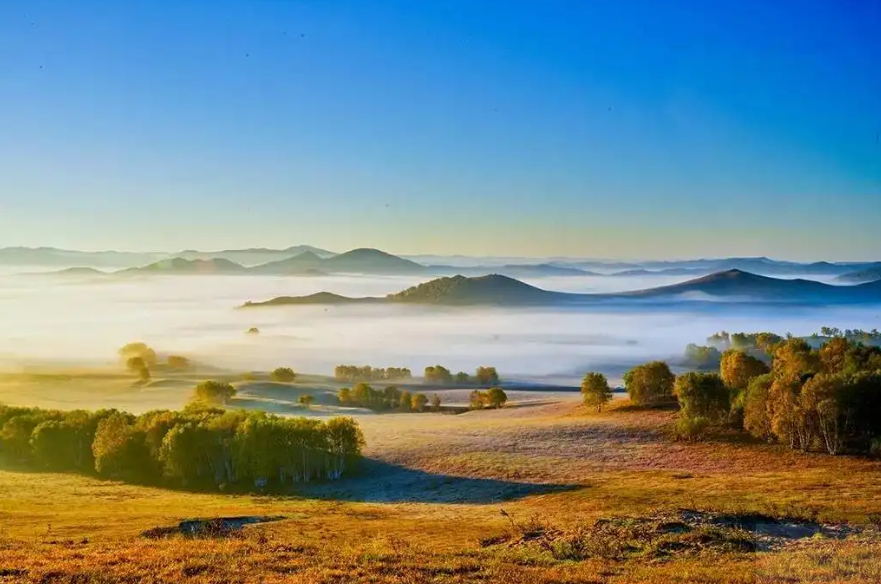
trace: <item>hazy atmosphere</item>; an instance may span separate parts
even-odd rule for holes
[[[881,1],[644,0],[0,0],[0,584],[879,584],[881,571]]]

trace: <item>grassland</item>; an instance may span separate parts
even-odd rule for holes
[[[121,484],[74,475],[0,471],[0,582],[538,582],[731,582],[881,582],[881,539],[876,525],[881,517],[881,466],[874,460],[797,453],[728,437],[697,444],[672,442],[668,437],[673,411],[633,411],[623,403],[602,414],[593,414],[571,401],[517,402],[510,408],[457,415],[396,414],[359,417],[368,442],[362,475],[329,485],[317,484],[290,494],[206,494]],[[662,531],[685,509],[698,513],[749,514],[828,527],[809,537],[781,537],[756,549],[741,543],[756,533],[702,526],[685,533]],[[174,525],[183,518],[281,514],[285,520],[248,527],[231,537],[147,539],[140,534],[151,527]],[[610,549],[609,533],[627,546]]]

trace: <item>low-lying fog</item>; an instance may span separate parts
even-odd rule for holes
[[[66,364],[103,364],[115,361],[117,348],[129,341],[141,340],[163,353],[177,353],[234,370],[263,370],[287,364],[302,372],[328,374],[340,363],[409,367],[416,373],[429,364],[440,363],[454,370],[472,371],[479,365],[495,365],[506,378],[575,383],[586,369],[604,370],[616,381],[627,366],[651,358],[679,357],[687,343],[700,342],[716,330],[767,330],[809,335],[823,325],[869,329],[880,326],[878,308],[804,309],[720,304],[716,306],[680,304],[661,311],[657,308],[501,309],[428,309],[409,306],[316,306],[233,310],[247,300],[263,300],[282,295],[302,295],[324,290],[350,296],[383,295],[418,283],[414,278],[341,276],[319,277],[192,276],[125,278],[62,278],[45,275],[6,275],[0,277],[0,364],[6,368],[21,362],[49,361]],[[547,289],[576,292],[629,290],[675,283],[689,278],[651,276],[626,278],[574,277],[530,279],[529,283]],[[260,335],[244,334],[253,325],[260,329]]]

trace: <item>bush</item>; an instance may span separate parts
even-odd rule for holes
[[[269,378],[273,381],[285,383],[290,383],[294,382],[296,378],[296,374],[291,368],[287,367],[278,367],[272,371]]]
[[[183,356],[175,355],[170,355],[167,359],[167,364],[169,368],[182,370],[191,368],[191,363],[189,359]]]
[[[625,387],[633,404],[642,406],[659,404],[670,400],[673,395],[675,377],[667,364],[661,361],[654,361],[633,368],[624,375]]]
[[[711,420],[703,416],[689,417],[682,416],[677,419],[674,429],[674,434],[677,439],[689,441],[695,441],[704,437],[711,424]]]
[[[730,407],[728,389],[719,375],[712,373],[689,372],[679,377],[675,383],[675,392],[681,408],[681,417],[697,419],[704,418],[710,423],[718,423],[726,417]]]
[[[216,381],[203,381],[198,384],[195,389],[195,398],[199,401],[208,404],[225,404],[237,394],[235,388],[228,383]]]

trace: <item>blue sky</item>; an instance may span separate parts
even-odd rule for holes
[[[275,247],[306,243],[337,250],[367,245],[396,252],[653,258],[730,255],[767,255],[796,259],[881,259],[881,39],[881,3],[852,0],[790,3],[747,0],[706,3],[649,1],[295,0],[61,1],[0,1],[0,245],[47,245],[85,249],[153,249]]]

